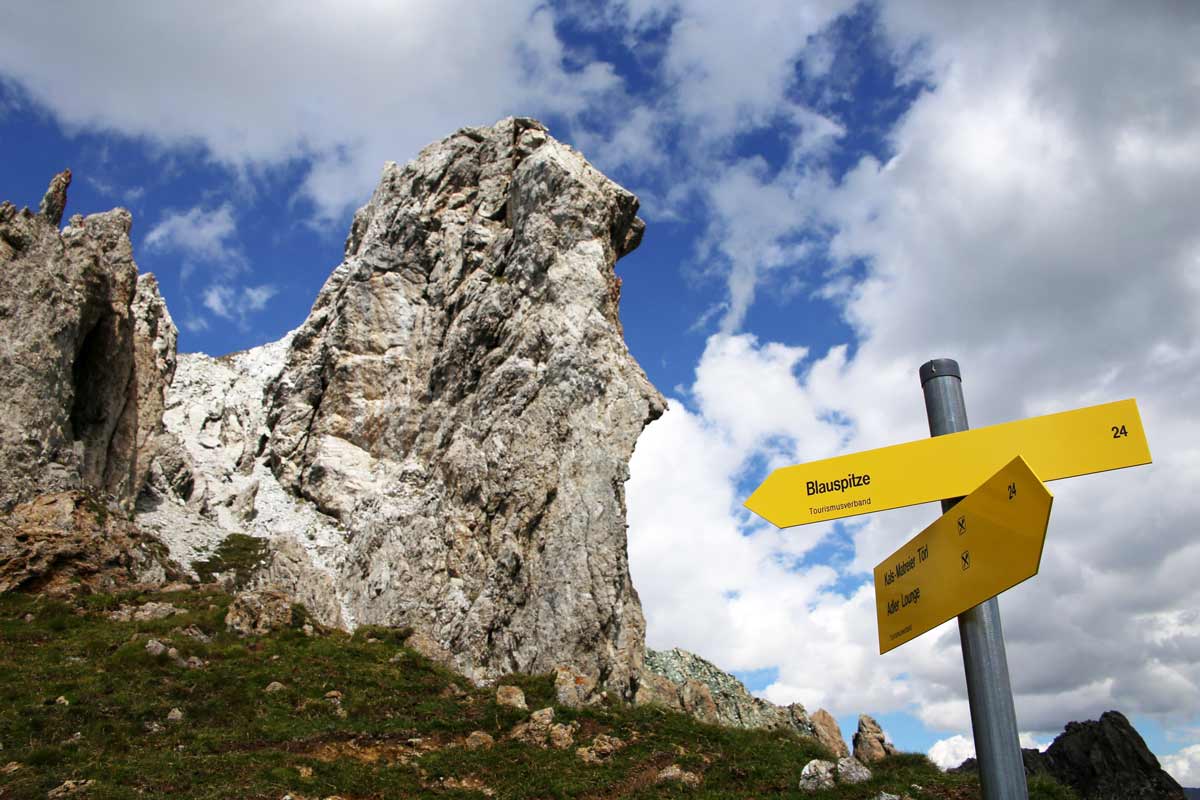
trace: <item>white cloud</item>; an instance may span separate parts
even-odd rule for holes
[[[1200,509],[1200,421],[1200,238],[1192,212],[1200,202],[1200,96],[1194,91],[1200,60],[1182,9],[1092,5],[1084,18],[1050,3],[963,15],[942,4],[882,6],[886,28],[907,72],[933,81],[889,137],[897,156],[885,164],[866,158],[836,186],[801,168],[772,175],[750,162],[728,165],[714,193],[715,226],[745,258],[727,279],[734,310],[745,307],[776,272],[796,272],[794,248],[814,226],[829,227],[834,258],[865,261],[868,275],[830,292],[857,333],[857,347],[810,361],[804,351],[730,335],[710,339],[692,391],[697,408],[656,435],[653,425],[639,444],[630,485],[631,559],[656,644],[691,644],[726,668],[779,667],[780,680],[764,693],[773,700],[818,702],[846,712],[909,708],[932,728],[967,733],[969,720],[957,635],[952,623],[882,657],[876,656],[870,586],[844,597],[822,593],[806,570],[776,574],[764,565],[782,540],[802,552],[823,534],[805,529],[739,536],[737,479],[746,464],[783,457],[794,440],[797,460],[896,443],[928,435],[915,369],[931,356],[959,358],[972,422],[978,426],[1136,395],[1156,462],[1152,466],[1053,483],[1056,501],[1040,575],[1001,597],[1018,720],[1029,732],[1054,735],[1068,720],[1094,718],[1108,708],[1153,716],[1168,728],[1200,716],[1200,626],[1190,610],[1200,607],[1200,551],[1192,523]],[[932,507],[876,514],[853,528],[851,562],[837,565],[844,580],[868,568],[934,518]],[[725,581],[719,588],[689,578],[708,569]],[[692,548],[687,532],[703,527],[703,547]],[[723,382],[707,383],[706,375],[720,363]],[[653,486],[663,510],[648,514]],[[730,552],[739,569],[721,570]],[[687,453],[686,469],[669,454]]]
[[[878,4],[884,30],[904,73],[931,83],[888,137],[895,159],[864,159],[837,184],[818,165],[843,134],[842,122],[805,108],[788,94],[798,63],[817,75],[832,65],[827,25],[851,4],[770,2],[750,14],[728,2],[635,2],[609,5],[605,19],[623,19],[634,43],[649,24],[673,20],[648,98],[632,99],[608,65],[565,51],[541,2],[523,0],[463,12],[445,3],[294,5],[275,1],[245,11],[78,3],[68,15],[37,3],[10,10],[0,31],[0,69],[71,128],[112,130],[173,147],[200,147],[215,161],[247,172],[309,158],[305,189],[321,216],[332,219],[370,192],[386,159],[402,158],[464,123],[489,123],[507,113],[612,114],[611,130],[581,132],[605,164],[643,173],[661,201],[660,216],[687,218],[707,229],[701,261],[724,279],[728,296],[720,333],[710,339],[689,392],[637,444],[629,487],[631,567],[647,612],[651,646],[686,645],[731,670],[778,666],[780,679],[765,694],[847,713],[912,709],[930,726],[964,733],[969,725],[956,631],[952,623],[882,657],[877,656],[871,585],[856,585],[870,566],[934,517],[932,506],[873,515],[836,539],[827,525],[774,533],[739,511],[741,478],[753,465],[814,458],[926,436],[915,368],[930,356],[959,358],[972,420],[977,426],[1136,394],[1157,460],[1153,467],[1055,483],[1056,504],[1040,575],[1001,598],[1021,727],[1044,734],[1112,707],[1173,722],[1200,715],[1200,585],[1200,545],[1193,541],[1200,463],[1200,242],[1194,211],[1200,204],[1200,59],[1194,45],[1197,7],[1093,3],[1086,10],[1033,0],[961,12],[957,2]],[[227,205],[179,212],[160,221],[144,244],[218,266],[218,280],[203,293],[208,313],[242,324],[272,298],[271,286],[239,287],[219,269],[240,263],[232,210]],[[823,356],[737,334],[764,288],[801,287],[840,305],[858,339]],[[782,169],[729,155],[733,136],[780,123],[790,151]],[[825,236],[840,266],[862,259],[868,273],[811,274]],[[803,561],[820,544],[838,554],[828,565]]]
[[[246,261],[237,239],[237,226],[232,205],[227,203],[208,210],[199,206],[183,211],[167,212],[145,237],[144,246],[151,252],[180,254],[191,265],[201,261],[214,266],[219,274],[230,275],[244,268]],[[184,266],[189,272],[193,268]]]
[[[791,186],[810,160],[827,152],[847,132],[841,123],[797,101],[794,91],[800,67],[828,70],[827,27],[856,5],[850,0],[804,3],[775,0],[757,3],[752,14],[736,4],[704,0],[623,3],[610,5],[607,22],[624,27],[629,40],[656,50],[655,78],[670,91],[655,92],[650,100],[635,100],[609,126],[611,130],[578,132],[581,143],[600,167],[650,175],[672,188],[668,195],[652,191],[642,197],[650,219],[703,219],[707,231],[699,251],[699,270],[726,278],[728,297],[718,328],[725,334],[739,329],[760,285],[782,269],[802,269],[811,250],[806,236],[797,236],[813,210]],[[788,149],[785,179],[768,179],[769,166],[760,158],[729,162],[736,136],[763,130],[784,131]],[[666,42],[650,44],[644,37],[670,19]],[[804,287],[804,282],[792,280],[791,287]]]
[[[140,137],[171,147],[203,147],[217,161],[243,171],[312,158],[304,189],[322,218],[334,219],[369,194],[385,161],[405,158],[464,124],[489,124],[508,113],[579,113],[617,86],[610,67],[595,62],[567,70],[549,12],[536,0],[481,5],[466,13],[452,4],[423,0],[395,3],[325,1],[308,3],[301,12],[291,3],[277,0],[243,8],[178,7],[163,5],[70,3],[70,11],[33,5],[8,13],[0,30],[0,72],[17,82],[70,128],[97,128]]]
[[[928,758],[944,771],[961,765],[966,759],[975,757],[975,749],[972,737],[957,734],[950,737],[939,740],[932,745],[927,752]],[[1040,739],[1029,733],[1023,731],[1019,736],[1019,743],[1022,748],[1043,751],[1049,746],[1050,742]]]
[[[851,0],[809,3],[769,0],[756,4],[751,14],[742,6],[714,0],[694,0],[690,2],[670,2],[630,9],[630,22],[635,26],[651,17],[658,19],[669,13],[675,17],[662,62],[665,81],[675,89],[672,95],[679,115],[690,122],[700,138],[724,139],[740,131],[763,126],[780,116],[803,110],[787,94],[795,79],[795,68],[813,37],[838,16],[853,7]]]
[[[277,289],[272,285],[246,286],[237,288],[222,284],[216,284],[207,288],[203,294],[203,303],[206,308],[217,316],[244,324],[248,316],[265,308],[269,300],[277,294]]]
[[[1171,775],[1181,786],[1190,787],[1200,786],[1200,745],[1192,745],[1181,750],[1176,753],[1164,756],[1160,760],[1163,769]]]
[[[957,734],[951,737],[937,741],[930,748],[927,754],[931,761],[939,767],[944,770],[956,767],[968,758],[975,757],[975,750],[972,738]]]
[[[184,329],[192,333],[197,333],[210,329],[209,321],[201,316],[190,315],[182,319],[182,325]]]

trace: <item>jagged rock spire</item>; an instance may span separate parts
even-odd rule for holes
[[[49,222],[56,227],[60,225],[64,214],[67,200],[67,190],[73,177],[71,171],[68,167],[53,177],[39,207],[39,214]]]

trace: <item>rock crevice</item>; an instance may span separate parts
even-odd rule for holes
[[[171,370],[146,352],[156,344],[139,338],[139,327],[154,318],[154,336],[171,343],[163,346],[174,353],[174,329],[152,279],[139,281],[129,236],[132,218],[124,208],[70,220],[69,226],[59,231],[70,179],[69,169],[54,178],[38,213],[0,203],[0,372],[6,388],[6,412],[0,420],[0,511],[49,492],[78,489],[98,491],[129,509],[140,488],[151,453],[143,448],[161,429],[158,407]]]

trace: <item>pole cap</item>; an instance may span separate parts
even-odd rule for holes
[[[920,381],[922,386],[935,377],[955,377],[961,381],[961,373],[957,360],[946,358],[940,358],[931,360],[922,365],[919,370]]]

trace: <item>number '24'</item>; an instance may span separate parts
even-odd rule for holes
[[[1115,439],[1129,436],[1125,425],[1121,425],[1119,426],[1111,426],[1112,436]]]

